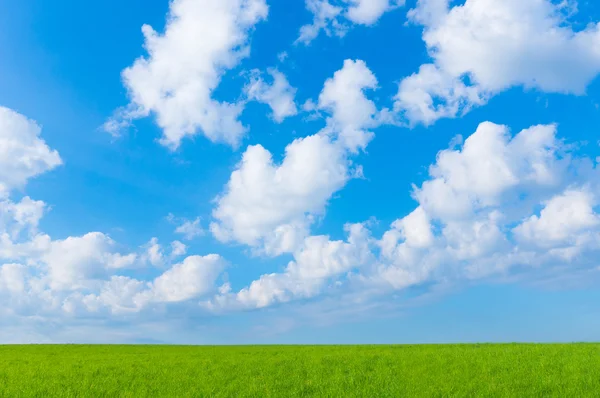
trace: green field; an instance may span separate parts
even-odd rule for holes
[[[229,347],[151,346],[0,346],[0,396],[5,397],[83,397],[133,397],[156,396],[191,397],[276,397],[287,396],[370,397],[433,396],[479,397],[483,396],[538,397],[556,396],[569,397],[600,396],[600,344],[546,345],[510,345],[343,346],[251,346]]]

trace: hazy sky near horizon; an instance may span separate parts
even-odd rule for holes
[[[86,1],[0,0],[0,343],[179,343],[204,344],[285,343],[407,343],[489,341],[587,341],[600,339],[600,4],[582,0],[125,0]]]

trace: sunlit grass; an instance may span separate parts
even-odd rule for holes
[[[279,397],[292,396],[361,397],[448,397],[507,397],[550,396],[571,397],[600,396],[600,344],[550,345],[512,345],[343,346],[250,346],[228,347],[140,346],[0,346],[0,396],[73,397],[134,397],[157,396],[192,397]]]

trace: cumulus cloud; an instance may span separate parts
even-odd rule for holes
[[[253,70],[250,74],[250,80],[244,89],[249,100],[254,100],[266,104],[271,108],[273,120],[280,124],[286,117],[297,115],[297,108],[294,100],[296,93],[296,89],[291,86],[284,74],[277,70],[271,68],[267,70],[272,79],[271,85],[264,80],[259,70]]]
[[[422,65],[418,72],[401,81],[394,106],[412,124],[421,123],[428,125],[440,118],[457,116],[476,106],[484,104],[492,96],[511,87],[517,86],[553,93],[584,94],[588,84],[600,71],[600,52],[597,44],[600,38],[599,24],[595,23],[577,32],[568,22],[573,10],[572,2],[543,0],[469,0],[451,7],[448,0],[419,0],[416,7],[409,11],[409,19],[424,26],[423,38],[433,63]]]
[[[61,158],[57,151],[50,149],[44,140],[40,138],[41,128],[37,123],[10,109],[0,106],[0,198],[7,197],[11,190],[23,188],[29,179],[53,169],[62,164]]]
[[[214,283],[225,265],[223,259],[217,255],[209,255],[207,256],[191,256],[186,258],[182,263],[174,265],[171,269],[167,271],[153,281],[149,291],[153,300],[161,302],[179,302],[191,299],[207,293],[214,289]]]
[[[242,103],[221,102],[213,98],[213,92],[218,87],[224,73],[233,68],[250,53],[249,34],[256,24],[266,18],[269,9],[264,0],[172,0],[170,6],[164,33],[159,33],[147,24],[142,27],[145,40],[144,47],[148,55],[139,58],[121,74],[130,99],[130,104],[117,112],[105,125],[105,129],[114,135],[133,120],[154,115],[158,126],[164,131],[160,143],[172,149],[177,149],[183,138],[201,133],[213,142],[224,142],[236,147],[247,129],[237,120],[244,107]]]
[[[322,30],[328,37],[334,35],[339,37],[343,37],[352,24],[364,25],[369,26],[374,24],[387,12],[404,5],[405,0],[335,0],[331,1],[327,0],[306,0],[306,9],[312,14],[313,18],[312,23],[301,27],[299,36],[295,43],[308,44],[318,36]]]
[[[350,155],[364,148],[374,135],[365,129],[376,125],[377,110],[373,102],[365,97],[365,90],[376,88],[377,80],[363,61],[346,60],[342,69],[336,72],[333,78],[326,80],[317,108],[330,114],[326,121],[326,127],[315,135],[297,139],[286,147],[284,160],[279,164],[275,163],[270,152],[260,145],[250,146],[243,155],[242,160],[232,174],[223,194],[217,198],[217,206],[213,213],[214,220],[210,227],[214,236],[223,242],[234,241],[254,247],[270,255],[292,252],[302,242],[315,218],[322,215],[329,199],[353,177],[360,174],[360,168],[352,164]]]
[[[38,225],[46,210],[46,204],[42,201],[33,200],[26,196],[16,203],[8,199],[0,200],[0,231],[4,231],[7,235],[7,239],[17,239],[22,233],[26,233],[30,236],[37,233]]]
[[[115,314],[140,312],[154,304],[180,303],[194,299],[215,291],[215,281],[226,265],[225,261],[219,256],[214,254],[205,256],[189,256],[149,282],[123,276],[114,276],[102,283],[98,293],[94,293],[83,295],[72,295],[65,300],[67,306],[66,311],[73,312],[78,309],[93,313],[99,313],[105,310]]]
[[[555,267],[565,263],[565,250],[572,254],[575,248],[583,257],[572,261],[571,266],[575,269],[584,265],[597,253],[600,234],[593,193],[599,190],[597,171],[589,173],[577,169],[589,167],[593,164],[589,159],[576,159],[556,136],[556,125],[539,125],[524,130],[512,136],[507,127],[485,121],[464,143],[460,149],[453,148],[439,152],[436,163],[429,170],[430,178],[414,189],[414,197],[420,205],[414,213],[395,222],[380,242],[382,253],[390,263],[383,262],[373,280],[380,278],[395,288],[438,278],[476,278],[509,272],[514,267]]]
[[[205,307],[215,310],[238,308],[262,308],[277,303],[281,303],[300,298],[309,298],[320,293],[323,287],[327,282],[368,262],[371,258],[371,253],[369,247],[369,233],[363,224],[350,224],[345,227],[349,235],[347,242],[341,241],[331,241],[328,236],[315,236],[307,237],[299,248],[294,254],[294,260],[289,263],[283,273],[276,273],[264,275],[237,293],[225,291],[205,303]]]
[[[47,269],[50,288],[58,290],[75,290],[87,287],[91,280],[104,278],[109,270],[121,269],[132,265],[136,258],[135,254],[122,255],[115,250],[115,242],[104,234],[97,232],[77,237],[69,237],[63,240],[51,241],[48,248],[41,256],[41,261]]]
[[[144,252],[142,256],[143,261],[147,262],[153,266],[157,267],[163,265],[164,261],[164,252],[162,247],[158,241],[159,238],[153,237],[150,241],[143,246]]]
[[[593,209],[599,203],[596,195],[587,188],[583,187],[578,189],[569,189],[545,202],[539,216],[533,214],[512,231],[522,240],[533,243],[542,247],[551,247],[562,244],[576,245],[581,237],[588,231],[598,230],[600,223],[600,217]]]
[[[183,243],[179,241],[173,241],[171,244],[171,258],[176,258],[185,255],[187,252],[187,246]]]
[[[501,202],[503,195],[518,188],[529,189],[536,187],[553,187],[561,181],[568,159],[562,159],[557,155],[562,145],[556,138],[556,125],[538,125],[522,131],[513,138],[507,127],[487,122],[478,125],[477,131],[465,141],[462,150],[458,151],[453,149],[442,151],[438,154],[437,161],[430,169],[430,174],[433,178],[423,183],[420,189],[415,190],[415,196],[428,213],[446,219],[459,218],[472,213],[478,209],[496,205]]]

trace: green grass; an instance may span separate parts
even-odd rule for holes
[[[0,397],[134,397],[157,396],[190,397],[298,397],[307,396],[340,397],[544,397],[552,396],[569,397],[600,396],[600,344],[548,345],[510,345],[343,346],[256,346],[222,347],[144,346],[0,346]]]

